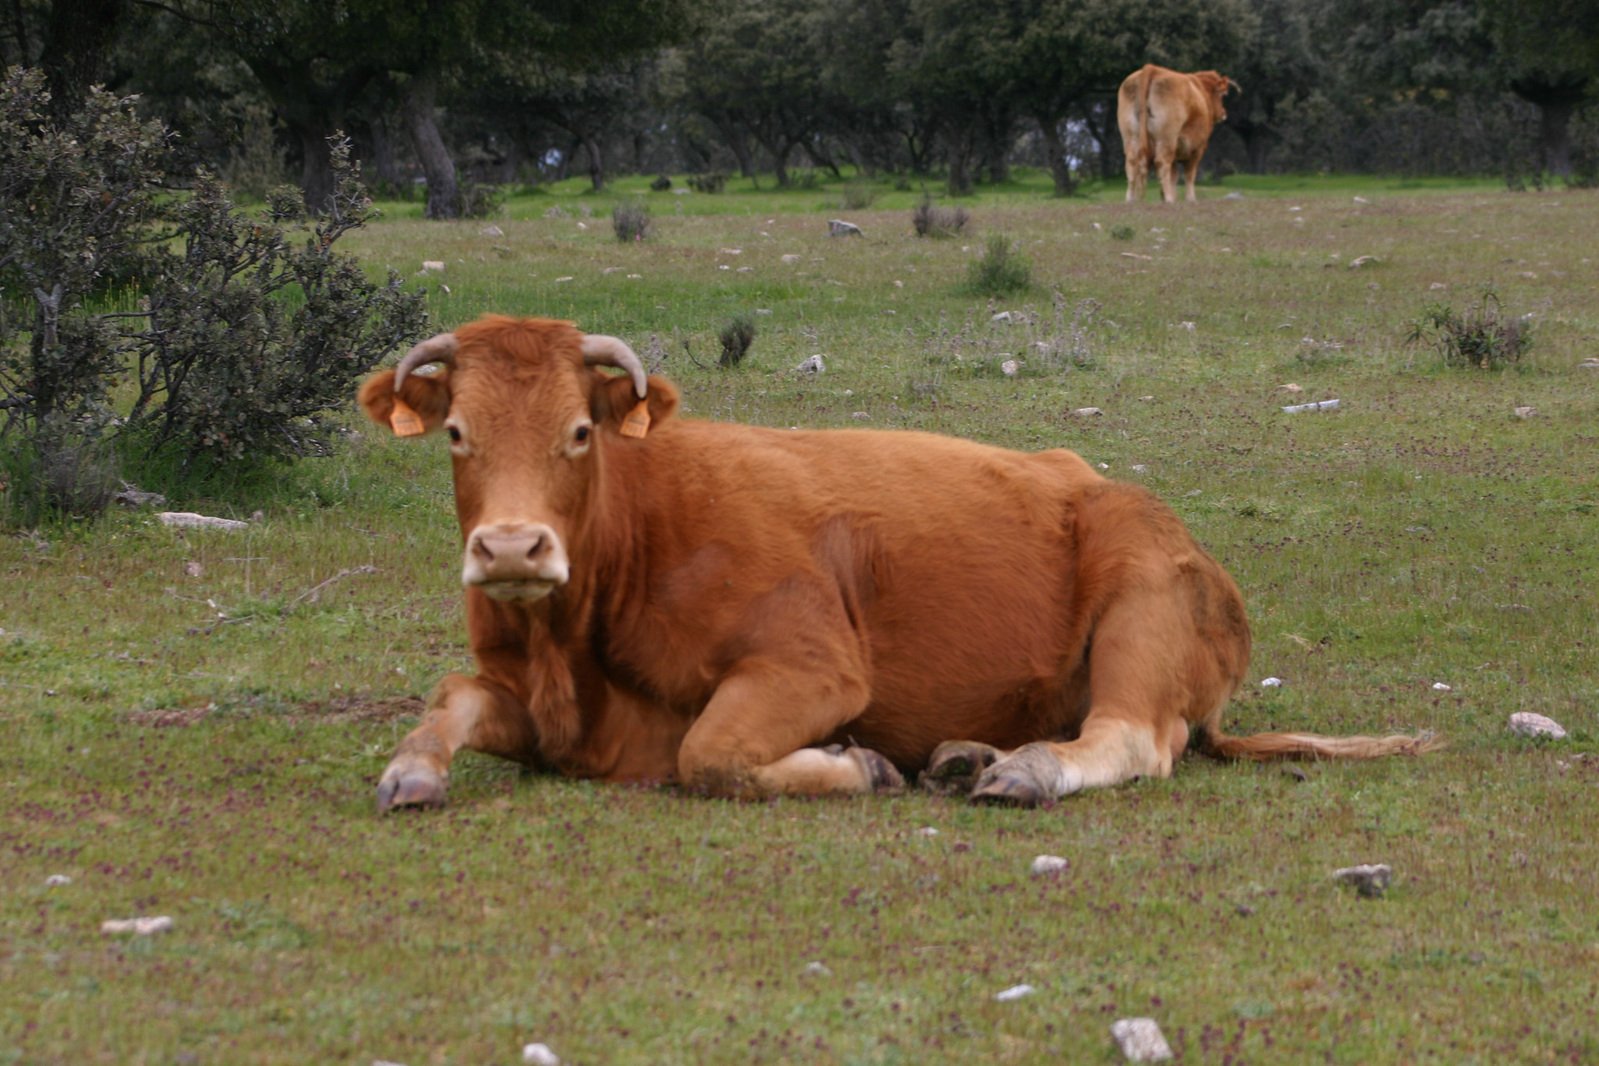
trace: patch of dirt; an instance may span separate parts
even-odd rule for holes
[[[426,708],[422,699],[414,697],[396,697],[374,698],[347,695],[286,705],[272,712],[294,721],[337,722],[384,722],[421,715]],[[240,707],[220,707],[213,702],[202,706],[183,708],[163,708],[128,711],[126,719],[136,725],[157,728],[185,728],[194,726],[214,715],[236,713]]]

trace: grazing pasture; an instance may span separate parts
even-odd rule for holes
[[[372,265],[418,274],[440,328],[493,311],[559,316],[626,339],[682,386],[687,415],[773,425],[913,427],[1027,449],[1066,446],[1163,496],[1244,590],[1256,637],[1249,679],[1225,718],[1231,730],[1439,731],[1451,747],[1426,757],[1351,764],[1225,765],[1189,756],[1171,779],[1082,794],[1042,811],[984,808],[926,795],[743,803],[545,778],[481,756],[457,759],[445,811],[376,818],[373,784],[437,676],[467,666],[447,451],[440,440],[392,441],[355,418],[338,452],[171,503],[173,508],[254,520],[243,533],[166,529],[144,511],[0,538],[0,1062],[514,1063],[537,1040],[571,1063],[1117,1062],[1113,1021],[1154,1017],[1182,1062],[1590,1062],[1599,1057],[1599,592],[1599,370],[1578,365],[1599,355],[1599,195],[1338,182],[1205,187],[1198,205],[1138,205],[993,193],[964,204],[972,219],[958,238],[917,240],[909,214],[920,194],[885,189],[869,209],[842,212],[837,188],[645,199],[654,217],[647,241],[617,242],[610,207],[644,193],[524,195],[493,223],[421,224],[404,205],[348,242]],[[1431,305],[1466,306],[1491,286],[1506,314],[1532,314],[1533,348],[1506,370],[1459,369],[1405,338]],[[999,232],[1031,263],[1032,290],[998,302],[967,294],[968,267]],[[1390,863],[1394,885],[1373,900],[1333,881],[1335,868]],[[718,369],[719,331],[744,314],[757,332],[737,368]],[[1505,720],[1519,710],[1549,715],[1571,732],[1559,742],[1513,737]],[[102,935],[102,920],[160,915],[173,927],[148,937]],[[831,217],[856,222],[865,239],[827,237]],[[1064,871],[1031,877],[1037,854],[1066,857]],[[1336,410],[1285,415],[1282,406],[1337,398]]]

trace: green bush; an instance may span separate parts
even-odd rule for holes
[[[613,208],[612,215],[613,228],[618,241],[631,242],[645,240],[650,234],[653,222],[649,208],[641,202],[633,201],[618,204]]]
[[[725,369],[736,366],[744,359],[753,343],[756,333],[754,319],[748,314],[740,313],[731,318],[722,328],[719,333],[721,352],[717,364]]]
[[[1484,286],[1477,300],[1457,314],[1450,305],[1429,304],[1413,325],[1407,343],[1429,343],[1437,350],[1446,366],[1459,368],[1498,369],[1519,362],[1521,357],[1532,345],[1531,316],[1511,316],[1504,311],[1496,291]]]
[[[1018,252],[1010,238],[1002,234],[991,234],[982,257],[969,264],[968,287],[973,294],[981,296],[1010,296],[1026,290],[1031,285],[1031,266],[1028,260]]]
[[[925,195],[913,211],[912,220],[914,231],[919,238],[949,238],[957,235],[963,230],[969,219],[968,212],[962,207],[947,208],[936,206],[929,195]]]
[[[320,414],[347,402],[355,380],[389,351],[420,334],[426,321],[420,294],[407,293],[394,272],[383,285],[370,282],[355,260],[332,251],[338,238],[369,220],[373,210],[342,137],[332,143],[336,191],[312,225],[295,190],[273,192],[265,212],[253,218],[236,210],[218,179],[200,172],[186,194],[173,191],[171,135],[159,124],[139,121],[131,101],[94,90],[70,120],[52,119],[42,76],[13,68],[0,83],[0,437],[6,448],[6,522],[32,523],[51,511],[88,514],[103,506],[121,459],[169,451],[189,473],[224,464],[296,456],[320,447]]]

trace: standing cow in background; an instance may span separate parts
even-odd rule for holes
[[[1126,202],[1142,201],[1148,172],[1152,164],[1157,171],[1164,202],[1176,202],[1176,163],[1186,164],[1186,200],[1195,201],[1194,183],[1214,126],[1227,118],[1222,99],[1229,89],[1241,89],[1229,78],[1214,71],[1182,73],[1150,64],[1128,76],[1120,86],[1118,97],[1118,123],[1124,144],[1128,185]]]
[[[668,780],[719,795],[863,793],[899,786],[913,772],[972,797],[1029,805],[1143,776],[1166,777],[1189,744],[1224,758],[1363,757],[1426,750],[1428,741],[1411,737],[1329,738],[1295,732],[1231,738],[1220,729],[1221,711],[1243,677],[1251,640],[1238,588],[1167,507],[1142,488],[1110,482],[1073,452],[1016,453],[963,440],[914,432],[790,431],[674,417],[679,394],[617,338],[582,334],[568,322],[491,316],[424,342],[360,389],[366,414],[404,437],[443,430],[452,456],[470,642],[480,672],[442,679],[419,726],[402,741],[378,788],[379,809],[442,804],[452,755],[465,747],[582,778]]]

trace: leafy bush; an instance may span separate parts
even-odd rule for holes
[[[319,414],[347,402],[354,380],[391,350],[420,334],[426,321],[420,295],[404,292],[398,274],[374,285],[352,258],[333,253],[334,242],[373,215],[346,141],[332,144],[336,188],[319,221],[305,228],[298,191],[274,192],[265,213],[252,219],[235,210],[219,180],[201,172],[186,195],[173,195],[167,178],[174,160],[168,131],[136,117],[132,101],[95,90],[69,120],[52,119],[42,77],[16,68],[0,82],[0,436],[6,451],[7,521],[32,522],[53,509],[83,515],[103,507],[120,459],[167,451],[186,469],[304,454],[320,446]]]
[[[1031,267],[1029,261],[1017,251],[1009,237],[1002,234],[991,234],[982,257],[969,264],[968,287],[974,294],[984,296],[1007,296],[1024,291],[1031,285]]]
[[[653,221],[649,208],[639,201],[620,203],[613,208],[612,215],[613,228],[617,239],[622,242],[642,241],[649,236]]]
[[[930,196],[924,195],[923,199],[913,211],[912,218],[914,231],[918,237],[945,238],[956,236],[963,230],[969,219],[968,213],[961,207],[947,208],[935,206]]]
[[[1133,239],[1135,235],[1135,230],[1131,225],[1123,224],[1118,224],[1110,229],[1109,234],[1113,239],[1123,241],[1129,241]]]
[[[1446,366],[1482,369],[1499,369],[1518,362],[1532,344],[1531,316],[1507,315],[1495,290],[1484,286],[1478,300],[1459,313],[1446,304],[1429,304],[1413,325],[1407,343],[1430,343],[1440,354]]]
[[[858,180],[847,182],[843,188],[839,205],[841,210],[862,210],[871,206],[877,195],[877,191],[869,182]]]
[[[686,179],[690,188],[697,192],[709,194],[719,194],[725,190],[728,175],[718,172],[711,172],[703,174],[691,175]]]
[[[724,368],[736,367],[745,357],[754,340],[756,329],[753,318],[747,314],[741,313],[736,315],[723,326],[719,334],[721,349],[718,365]]]

